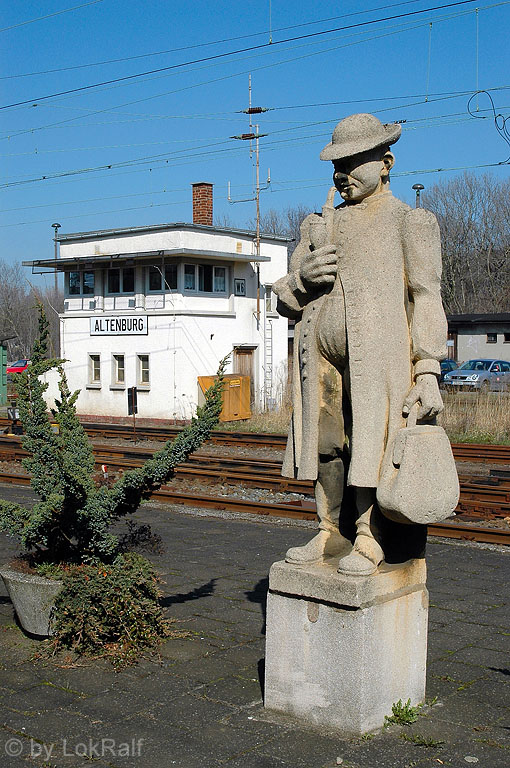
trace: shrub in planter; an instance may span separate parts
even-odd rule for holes
[[[157,579],[150,563],[139,555],[123,553],[118,538],[112,531],[112,525],[122,517],[136,511],[141,501],[173,475],[175,468],[202,444],[218,421],[222,405],[222,380],[227,357],[220,362],[217,379],[205,396],[205,402],[192,421],[174,440],[169,442],[139,469],[129,470],[109,488],[94,483],[94,459],[91,445],[76,413],[75,405],[79,392],[70,392],[61,360],[47,358],[48,325],[43,309],[39,307],[39,338],[34,345],[31,363],[23,373],[16,375],[19,411],[24,430],[22,445],[31,455],[22,463],[31,474],[31,486],[40,499],[31,509],[0,499],[0,529],[17,536],[24,547],[26,560],[37,575],[62,581],[62,588],[57,598],[52,628],[56,645],[72,647],[79,652],[109,649],[115,654],[132,657],[140,649],[157,643],[167,630],[160,609]],[[59,433],[55,434],[50,425],[43,396],[48,386],[40,377],[53,368],[58,369],[60,398],[51,413],[59,426]]]

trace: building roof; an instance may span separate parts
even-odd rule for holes
[[[257,235],[253,230],[241,229],[235,228],[178,222],[176,223],[169,223],[111,229],[99,230],[84,232],[61,234],[57,235],[57,241],[62,243],[95,239],[99,237],[115,237],[121,235],[180,229],[181,230],[193,230],[202,232],[228,234],[248,236],[253,238]],[[261,240],[285,243],[291,242],[292,238],[286,236],[261,233]]]
[[[510,312],[503,313],[470,314],[457,314],[448,316],[448,325],[451,327],[457,326],[455,327],[486,324],[493,324],[510,325]]]
[[[267,256],[222,251],[182,248],[159,250],[142,252],[138,251],[104,255],[77,256],[43,260],[23,261],[21,265],[31,267],[34,274],[41,274],[47,272],[76,270],[86,268],[116,266],[133,266],[135,262],[146,261],[153,261],[169,257],[183,257],[207,259],[211,259],[215,261],[260,262],[270,262],[271,258]]]

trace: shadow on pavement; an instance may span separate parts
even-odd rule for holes
[[[263,624],[261,630],[261,634],[265,636],[266,630],[266,615],[267,595],[269,583],[268,576],[264,578],[260,579],[251,591],[246,591],[245,594],[249,601],[260,605],[263,620]]]
[[[186,603],[186,602],[212,596],[214,593],[216,580],[218,579],[214,578],[208,582],[197,588],[187,593],[180,593],[164,597],[161,601],[161,606],[165,608],[177,604]]]

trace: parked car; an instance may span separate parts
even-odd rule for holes
[[[27,368],[30,363],[30,359],[20,359],[15,362],[7,366],[6,371],[7,374],[17,373],[21,373]]]
[[[471,389],[484,391],[495,390],[502,391],[510,389],[510,362],[501,360],[489,359],[474,359],[464,362],[458,369],[444,375],[444,383],[448,388],[457,389]]]
[[[443,381],[446,374],[458,368],[458,364],[455,360],[447,359],[440,362],[441,370],[440,381]]]

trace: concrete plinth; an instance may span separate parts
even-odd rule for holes
[[[275,563],[270,571],[267,620],[265,687],[265,706],[315,724],[336,728],[346,735],[360,735],[381,727],[394,702],[411,700],[412,705],[423,702],[425,692],[428,603],[425,560],[413,560],[401,565],[382,565],[375,575],[367,577],[349,577],[336,573],[337,559],[320,565],[297,566],[282,562]]]

